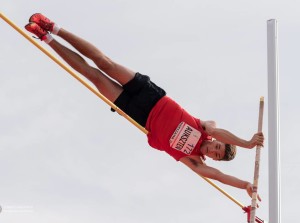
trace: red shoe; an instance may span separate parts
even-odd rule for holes
[[[55,23],[53,22],[49,19],[40,13],[36,13],[34,14],[29,18],[29,22],[33,22],[37,24],[43,29],[46,31],[52,32],[53,30],[53,28]]]
[[[25,26],[25,29],[32,33],[36,35],[39,39],[44,40],[46,39],[46,35],[49,33],[43,29],[37,24],[33,22],[31,22],[29,23]]]

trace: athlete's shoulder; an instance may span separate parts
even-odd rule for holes
[[[200,120],[200,123],[204,131],[205,131],[209,134],[212,130],[216,128],[216,122],[212,120],[206,120],[208,121]]]

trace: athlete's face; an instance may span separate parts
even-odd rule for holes
[[[225,153],[225,144],[216,140],[212,141],[204,141],[202,145],[201,146],[201,150],[202,154],[213,159],[214,160],[220,160],[224,157]]]

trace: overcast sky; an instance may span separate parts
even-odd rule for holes
[[[189,169],[166,154],[148,146],[146,136],[124,118],[110,111],[109,107],[8,25],[0,20],[0,51],[0,197],[0,222],[61,223],[103,222],[108,223],[151,223],[246,222],[246,216],[238,206],[218,192]],[[42,12],[61,26],[90,41],[114,60],[134,70],[148,75],[172,97],[193,115],[205,120],[215,120],[219,127],[227,129],[244,139],[250,139],[257,129],[259,97],[264,95],[267,103],[267,68],[266,23],[268,19],[277,18],[279,27],[281,164],[282,178],[282,223],[297,220],[300,182],[298,172],[300,166],[297,124],[299,123],[299,75],[300,29],[299,2],[291,0],[279,1],[261,0],[243,1],[234,0],[222,1],[205,0],[199,1],[156,0],[148,1],[139,0],[32,1],[13,0],[1,2],[1,12],[23,29],[29,18],[34,12]],[[208,164],[236,177],[253,182],[255,150],[239,149],[236,159],[230,162],[207,161]],[[269,148],[267,140],[261,155],[259,192],[263,200],[257,212],[258,217],[268,220],[268,152]],[[218,184],[244,205],[250,205],[251,201],[245,190]],[[268,112],[266,103],[264,122],[264,132],[267,138]],[[36,40],[52,52],[46,44]]]

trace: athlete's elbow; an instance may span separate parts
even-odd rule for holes
[[[222,182],[221,179],[222,181],[222,174],[224,174],[220,171],[216,169],[215,170],[206,175],[205,177],[215,180]]]
[[[225,174],[220,171],[218,174],[218,175],[215,180],[219,181],[221,183],[226,184],[230,183],[228,181],[228,175]]]

